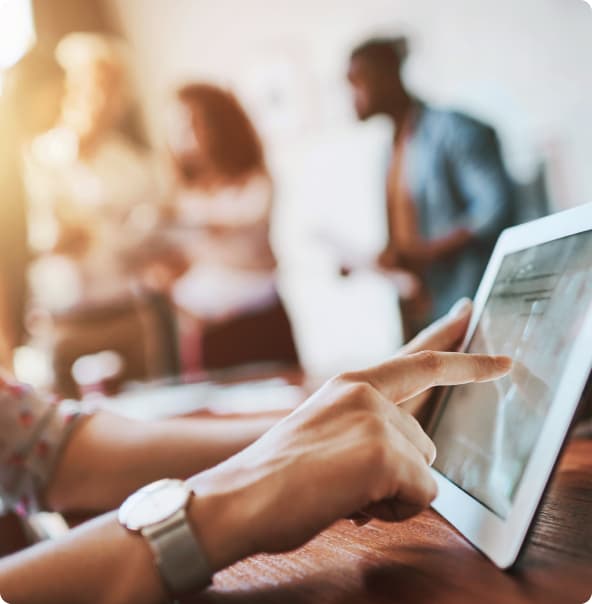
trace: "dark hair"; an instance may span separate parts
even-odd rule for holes
[[[370,62],[380,68],[392,70],[398,70],[406,59],[409,53],[409,42],[407,37],[402,36],[396,37],[378,37],[369,39],[354,48],[351,54],[351,59],[357,58],[361,58]]]
[[[200,112],[201,122],[191,121],[196,129],[198,123],[203,124],[203,132],[197,133],[206,139],[206,146],[209,156],[220,176],[229,180],[237,180],[257,170],[265,170],[264,154],[260,139],[251,121],[243,108],[232,93],[210,84],[199,83],[183,86],[177,93],[178,99],[192,112]]]

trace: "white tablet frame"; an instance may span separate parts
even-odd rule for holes
[[[501,518],[451,481],[436,469],[432,468],[432,473],[438,484],[439,494],[431,506],[452,524],[477,548],[502,569],[509,568],[516,560],[534,517],[568,432],[592,368],[592,307],[587,312],[582,328],[570,354],[539,438],[533,450],[516,493],[512,507],[506,519]],[[473,314],[462,349],[466,349],[473,335],[504,257],[508,254],[564,237],[592,230],[592,203],[504,230],[499,238],[475,298]],[[437,408],[427,433],[432,433],[439,416]]]

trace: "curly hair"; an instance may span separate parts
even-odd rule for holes
[[[209,157],[220,180],[235,182],[257,171],[266,171],[263,149],[261,141],[249,117],[235,96],[230,92],[211,84],[195,83],[184,86],[177,91],[177,99],[190,110],[192,124],[198,140],[203,141]]]

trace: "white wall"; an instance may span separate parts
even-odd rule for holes
[[[548,164],[555,203],[560,206],[592,200],[592,179],[587,174],[592,158],[592,10],[579,0],[318,0],[108,0],[109,7],[133,46],[137,77],[151,134],[157,145],[161,139],[162,104],[177,84],[192,79],[208,78],[237,89],[263,133],[278,187],[276,231],[276,247],[283,260],[285,289],[308,359],[328,371],[369,361],[389,353],[399,337],[393,316],[394,296],[387,285],[365,276],[347,283],[335,277],[335,259],[315,242],[314,232],[329,225],[334,235],[350,238],[364,250],[376,250],[384,236],[382,220],[383,173],[390,131],[381,120],[361,126],[353,121],[344,73],[350,48],[367,35],[404,31],[412,33],[417,44],[405,72],[410,86],[430,101],[466,109],[492,122],[500,131],[509,166],[517,178],[529,179],[542,157]]]
[[[408,79],[414,88],[433,101],[461,106],[487,118],[499,128],[510,154],[511,168],[520,175],[526,175],[535,155],[551,143],[564,158],[567,191],[562,202],[574,203],[592,199],[592,179],[586,178],[592,143],[592,10],[581,0],[369,0],[137,0],[107,0],[136,50],[142,90],[148,93],[149,123],[156,133],[163,96],[179,81],[205,76],[230,84],[241,83],[253,60],[279,42],[294,49],[308,66],[321,103],[332,106],[331,100],[344,91],[342,73],[350,45],[368,34],[404,30],[414,33],[418,46],[408,66]],[[324,116],[325,127],[347,117],[345,111],[338,115]]]

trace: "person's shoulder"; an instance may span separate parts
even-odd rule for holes
[[[432,125],[432,131],[437,129],[440,139],[445,146],[455,148],[467,146],[471,147],[477,144],[492,144],[497,138],[495,130],[492,126],[481,119],[475,116],[458,109],[444,108],[435,108],[431,107],[426,110],[430,113],[428,117]]]
[[[489,133],[494,132],[492,126],[480,118],[458,109],[448,108],[438,108],[430,107],[428,110],[432,119],[438,121],[449,130],[454,132],[463,131],[473,133]]]
[[[465,133],[467,137],[476,138],[480,137],[487,138],[496,137],[496,132],[492,125],[480,118],[458,110],[448,110],[450,126],[457,134],[460,132]]]

